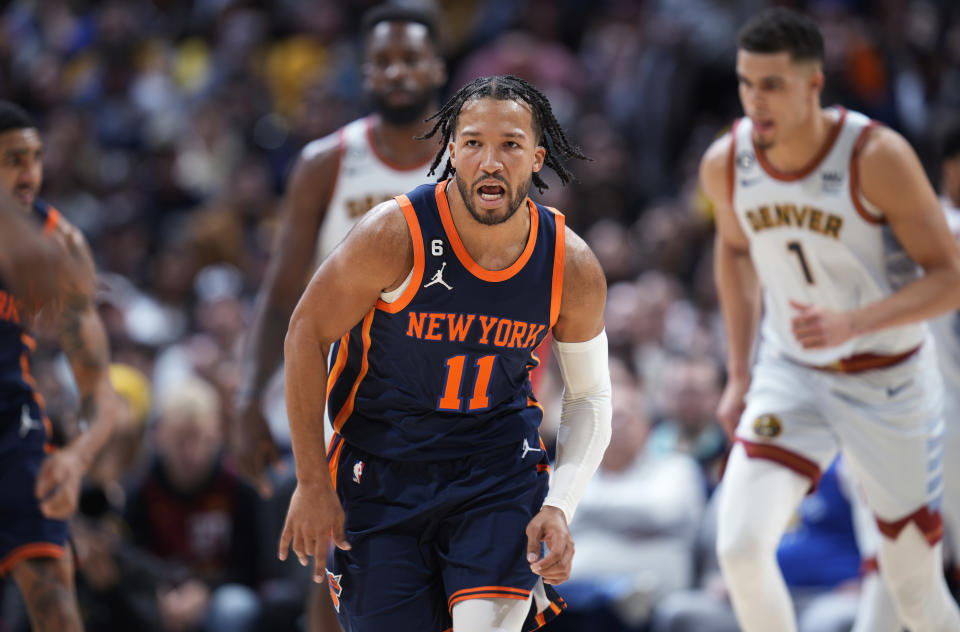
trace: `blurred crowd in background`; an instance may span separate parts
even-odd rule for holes
[[[275,561],[271,528],[285,509],[264,501],[232,474],[223,447],[236,386],[240,353],[270,252],[287,173],[301,146],[370,111],[361,91],[359,21],[373,0],[13,0],[0,13],[0,95],[23,106],[40,121],[45,144],[45,183],[40,194],[83,230],[92,245],[101,279],[100,309],[109,333],[114,362],[114,382],[132,412],[97,466],[74,527],[82,608],[90,630],[240,629],[245,608],[257,608],[265,629],[286,629],[302,619],[305,578]],[[613,443],[573,525],[578,550],[569,599],[572,608],[612,618],[602,629],[682,630],[682,604],[658,615],[657,608],[693,588],[721,600],[723,589],[711,568],[709,504],[727,445],[713,414],[723,386],[723,335],[712,278],[712,212],[696,185],[699,155],[739,113],[734,69],[736,29],[768,2],[759,0],[448,0],[439,2],[450,93],[477,75],[512,73],[530,80],[548,95],[563,126],[593,161],[571,165],[578,181],[564,188],[556,179],[541,200],[566,212],[569,224],[588,240],[605,268],[610,289],[606,316],[615,393]],[[960,5],[952,0],[824,0],[781,3],[808,11],[824,29],[827,45],[825,104],[840,103],[894,127],[913,143],[937,185],[936,135],[952,111],[960,111]],[[53,349],[36,367],[53,418],[72,415],[77,402]],[[548,429],[559,413],[558,377],[548,371],[540,382]],[[15,598],[7,590],[0,629],[23,629]],[[857,568],[844,575],[810,580],[826,591],[856,582]]]

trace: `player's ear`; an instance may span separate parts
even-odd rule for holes
[[[454,139],[452,135],[447,148],[450,163],[452,167],[456,168],[455,150],[455,144]]]
[[[545,158],[546,150],[542,145],[538,145],[535,150],[534,163],[532,171],[535,173],[540,171],[543,166]]]
[[[808,80],[810,88],[817,93],[822,92],[825,85],[825,77],[822,69],[818,65],[810,74]]]

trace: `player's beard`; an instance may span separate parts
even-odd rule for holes
[[[503,223],[510,219],[517,211],[525,199],[532,181],[532,173],[511,197],[511,188],[507,181],[497,176],[483,175],[475,181],[472,186],[466,183],[459,173],[455,173],[455,180],[461,196],[471,216],[480,223],[486,225],[495,225]],[[493,179],[501,183],[505,191],[505,196],[508,201],[508,210],[504,215],[499,216],[481,212],[474,203],[474,194],[480,182]]]
[[[391,105],[385,95],[372,92],[369,97],[373,108],[382,118],[386,122],[392,125],[409,125],[421,122],[429,115],[428,110],[438,94],[439,90],[436,86],[432,86],[418,93],[413,93],[412,101],[404,105]]]

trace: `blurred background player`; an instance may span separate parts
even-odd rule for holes
[[[945,527],[945,556],[950,566],[955,591],[960,589],[960,311],[952,311],[931,322],[935,342],[945,383],[944,409],[945,429],[943,460],[944,495],[943,508]],[[960,121],[954,121],[944,132],[941,144],[941,202],[949,228],[954,238],[960,243]]]
[[[108,379],[108,343],[94,304],[95,271],[89,249],[81,233],[38,197],[43,178],[43,146],[37,126],[23,109],[9,102],[0,102],[0,187],[11,196],[22,213],[30,216],[67,255],[79,273],[65,277],[58,291],[58,313],[51,315],[81,395],[80,419],[88,426],[68,433],[69,444],[57,450],[49,442],[52,429],[30,370],[30,356],[36,344],[28,332],[27,314],[20,314],[16,297],[0,287],[0,413],[2,420],[0,487],[3,491],[0,524],[0,573],[11,575],[18,585],[35,631],[82,629],[74,592],[73,561],[67,541],[67,518],[76,510],[82,476],[109,438],[114,421],[115,397]],[[29,275],[35,271],[14,269],[9,271]]]
[[[931,321],[931,327],[945,384],[944,398],[943,485],[944,554],[946,575],[956,595],[960,581],[960,494],[960,422],[960,311],[950,311]],[[943,130],[940,146],[941,168],[941,193],[940,200],[951,234],[960,243],[960,122],[953,120]],[[861,609],[861,619],[857,623],[857,632],[866,632],[875,628],[874,621],[879,621],[893,611],[890,594],[882,584],[865,593]]]
[[[250,331],[238,394],[237,416],[232,429],[232,450],[238,469],[265,492],[269,487],[265,469],[279,459],[275,442],[264,414],[264,390],[280,364],[288,320],[311,272],[343,238],[368,209],[424,183],[436,146],[414,139],[429,129],[424,120],[436,109],[439,92],[446,80],[445,64],[440,54],[438,27],[430,4],[410,5],[383,4],[370,10],[363,18],[363,86],[375,112],[303,147],[289,180],[284,202],[285,213],[274,254],[258,296],[257,313]]]
[[[703,186],[717,208],[716,276],[727,333],[729,381],[719,407],[719,417],[737,441],[727,466],[719,509],[717,549],[740,625],[747,631],[797,629],[791,600],[774,555],[793,511],[841,449],[880,527],[879,565],[902,620],[915,630],[945,631],[960,629],[960,615],[943,581],[941,499],[942,384],[924,320],[960,306],[960,250],[950,237],[934,193],[912,148],[899,134],[843,107],[822,108],[824,46],[821,31],[809,17],[786,9],[771,9],[750,20],[740,31],[737,72],[745,117],[707,151],[700,168]],[[751,351],[759,308],[759,286],[764,292],[759,359],[751,368]]]

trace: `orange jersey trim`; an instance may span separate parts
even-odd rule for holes
[[[49,236],[55,230],[59,223],[60,218],[60,214],[54,207],[49,207],[47,217],[43,227],[43,234]]]
[[[37,542],[23,545],[14,549],[0,560],[0,575],[6,576],[17,564],[27,559],[40,558],[48,558],[61,559],[64,555],[65,551],[65,547],[47,542]]]
[[[341,438],[341,440],[330,456],[328,463],[329,470],[334,491],[336,491],[337,485],[337,474],[342,448],[345,442]],[[338,435],[334,435],[331,441],[330,445],[331,449]]]
[[[822,147],[810,162],[798,171],[786,173],[778,171],[772,164],[768,162],[764,154],[756,144],[755,139],[751,139],[758,162],[767,174],[778,181],[793,182],[809,176],[821,163],[833,147],[841,132],[847,113],[847,109],[837,106],[840,115],[839,120],[835,123]]]
[[[740,438],[735,439],[743,446],[748,457],[768,460],[779,464],[811,480],[811,492],[815,490],[822,474],[818,465],[814,462],[796,453],[776,445],[756,443]]]
[[[328,377],[326,392],[326,398],[328,402],[332,388],[341,375],[345,365],[348,353],[347,348],[349,343],[350,335],[349,330],[341,339],[334,365]]]
[[[892,540],[896,540],[908,523],[914,522],[923,535],[931,548],[941,541],[943,534],[943,524],[940,512],[936,510],[931,511],[928,507],[924,506],[907,516],[895,521],[885,521],[877,517],[876,522],[882,534]]]
[[[565,263],[565,216],[554,208],[548,207],[554,214],[556,224],[554,265],[553,269],[550,316],[550,328],[552,329],[558,319],[562,300]]]
[[[430,164],[436,155],[431,155],[423,161],[417,164],[408,166],[401,165],[385,157],[377,144],[373,129],[375,118],[373,115],[366,117],[366,137],[371,150],[379,161],[391,169],[396,171],[407,172],[425,168]]]
[[[36,349],[36,341],[29,335],[25,333],[21,333],[21,342],[33,353]]]
[[[859,176],[857,166],[857,159],[870,131],[879,126],[876,122],[872,121],[860,132],[851,154],[850,165],[849,171],[850,193],[853,203],[858,214],[867,222],[874,225],[881,225],[886,222],[885,218],[876,216],[866,209],[861,199],[859,187]]]
[[[472,274],[479,279],[490,282],[499,282],[508,280],[518,273],[526,264],[533,252],[538,238],[539,220],[539,215],[533,202],[528,197],[526,201],[530,214],[530,231],[525,248],[517,260],[506,269],[495,271],[484,268],[475,262],[465,248],[456,229],[445,192],[445,187],[449,180],[436,184],[435,195],[442,224],[451,246],[461,264]]]
[[[339,432],[348,417],[352,414],[355,403],[356,394],[363,379],[368,369],[368,363],[369,359],[368,354],[371,343],[370,330],[375,312],[372,308],[364,318],[362,324],[362,357],[361,368],[352,387],[346,402],[334,421],[333,426],[335,431]]]
[[[525,600],[529,598],[531,591],[512,587],[494,586],[482,586],[473,588],[459,590],[452,594],[448,600],[448,608],[452,611],[452,607],[457,603],[471,599],[484,598],[503,598],[521,600]]]
[[[407,287],[398,299],[389,304],[378,298],[376,308],[391,314],[397,313],[404,309],[410,302],[419,289],[423,278],[425,262],[425,258],[422,234],[414,207],[406,195],[400,195],[395,198],[403,212],[412,239],[414,259],[413,274]]]

